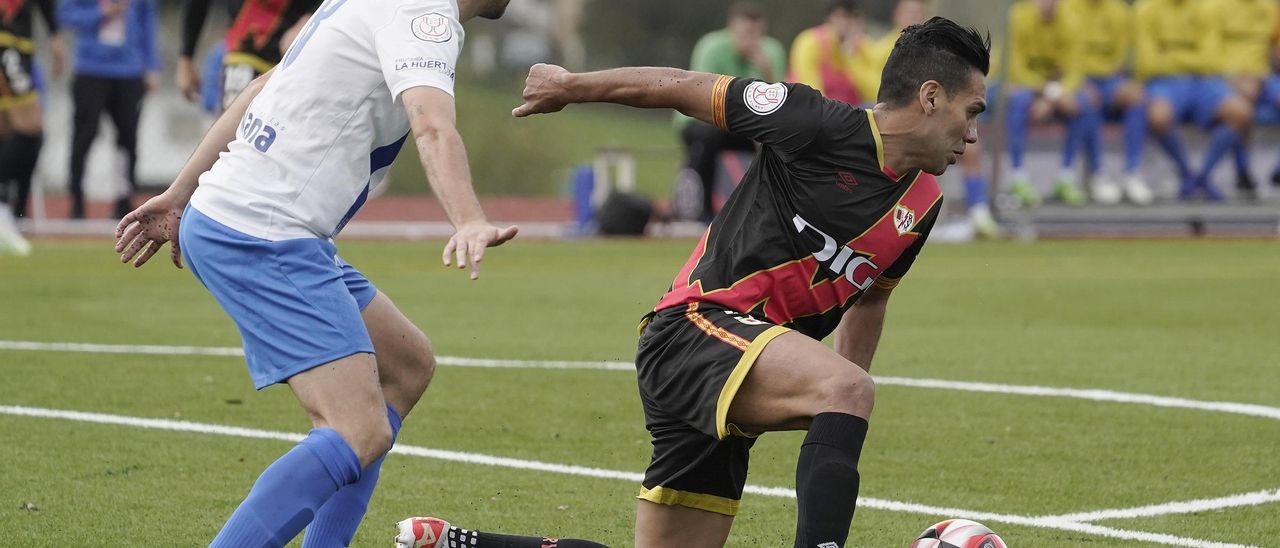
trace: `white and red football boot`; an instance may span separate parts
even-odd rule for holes
[[[447,534],[450,528],[450,524],[444,520],[432,517],[413,517],[397,522],[396,548],[449,548],[450,544],[447,538]]]

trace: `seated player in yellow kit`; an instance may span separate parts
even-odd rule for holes
[[[1078,184],[1074,164],[1076,136],[1081,134],[1086,117],[1081,116],[1082,78],[1068,60],[1072,42],[1066,20],[1061,15],[1058,0],[1019,0],[1011,6],[1009,13],[1009,65],[1007,73],[1007,109],[1006,127],[1008,147],[1012,166],[1011,190],[1025,205],[1037,205],[1040,198],[1023,163],[1029,129],[1032,123],[1043,123],[1056,116],[1068,125],[1068,136],[1062,159],[1062,170],[1055,182],[1053,193],[1062,202],[1069,205],[1084,205],[1085,197]]]
[[[1145,81],[1150,129],[1159,145],[1166,151],[1175,165],[1181,182],[1178,194],[1181,199],[1188,200],[1200,195],[1211,201],[1221,201],[1225,197],[1207,178],[1218,160],[1240,140],[1251,124],[1252,110],[1248,102],[1233,90],[1224,78],[1214,75],[1213,65],[1221,59],[1221,18],[1215,0],[1139,0],[1136,7],[1135,75]],[[1176,130],[1177,122],[1192,122],[1214,131],[1201,170],[1192,172]]]
[[[1212,77],[1225,78],[1234,92],[1238,94],[1254,109],[1263,101],[1263,89],[1271,70],[1271,54],[1273,33],[1280,18],[1280,10],[1274,0],[1212,0],[1220,25],[1221,55],[1215,56],[1216,63],[1211,65]],[[1251,174],[1248,150],[1248,127],[1233,148],[1237,178],[1237,189],[1242,197],[1256,198],[1257,186]]]
[[[1091,181],[1091,196],[1095,202],[1106,204],[1118,203],[1123,197],[1138,205],[1147,205],[1154,199],[1151,190],[1139,174],[1146,133],[1146,113],[1142,86],[1128,76],[1127,64],[1132,43],[1133,14],[1130,6],[1123,0],[1063,0],[1059,11],[1070,28],[1071,52],[1066,61],[1074,65],[1071,70],[1082,75],[1081,118],[1078,134],[1069,136],[1067,145],[1083,148]],[[1118,118],[1123,124],[1124,157],[1123,182],[1119,185],[1102,175],[1102,123],[1109,118]]]

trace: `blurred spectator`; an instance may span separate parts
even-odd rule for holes
[[[1011,190],[1025,205],[1038,205],[1041,199],[1023,164],[1029,128],[1032,123],[1043,123],[1056,116],[1068,126],[1068,136],[1063,150],[1062,169],[1054,184],[1053,195],[1065,204],[1077,206],[1085,203],[1074,164],[1077,136],[1081,134],[1087,118],[1080,115],[1083,97],[1081,76],[1069,61],[1073,39],[1056,0],[1018,0],[1009,9],[1009,59],[1006,94],[1008,112],[1006,122],[1007,140],[1012,165]]]
[[[878,86],[879,74],[875,62],[875,52],[868,51],[875,45],[866,37],[863,16],[855,0],[828,0],[823,24],[802,31],[791,45],[789,81],[806,84],[822,92],[824,96],[854,105],[869,105],[875,103],[874,88]]]
[[[709,33],[701,38],[694,47],[689,70],[774,81],[780,80],[786,73],[786,53],[780,42],[766,35],[767,23],[763,10],[757,4],[740,2],[730,7],[726,28]],[[713,194],[720,154],[727,150],[754,151],[754,143],[748,139],[726,133],[715,127],[677,114],[676,123],[686,149],[686,170],[695,173],[703,188],[703,204],[702,221],[709,221],[715,214]]]
[[[0,208],[7,202],[12,208],[12,217],[25,217],[33,175],[43,142],[44,128],[39,67],[35,62],[36,44],[35,34],[36,10],[40,11],[49,32],[47,47],[52,57],[52,73],[58,77],[65,69],[65,44],[58,34],[59,28],[53,0],[18,1],[0,9],[0,54],[4,61],[4,70],[0,71],[0,118],[4,119],[7,131],[0,145]],[[8,216],[10,211],[6,207],[1,216]]]
[[[1271,71],[1271,55],[1272,37],[1280,13],[1274,0],[1214,0],[1221,23],[1221,54],[1216,56],[1220,61],[1217,65],[1217,72],[1228,80],[1233,90],[1243,98],[1252,109],[1262,100],[1264,84]],[[1241,195],[1250,198],[1257,198],[1257,184],[1252,176],[1248,152],[1249,128],[1247,128],[1233,148],[1237,178],[1237,188]]]
[[[58,14],[62,24],[76,32],[76,60],[72,93],[75,106],[71,166],[70,188],[72,196],[71,218],[84,219],[83,179],[88,152],[97,134],[101,115],[105,109],[117,130],[118,186],[115,209],[117,219],[132,210],[130,198],[136,185],[137,130],[144,96],[159,85],[160,60],[157,47],[157,18],[155,0],[62,0]]]
[[[1126,197],[1134,204],[1147,205],[1154,199],[1151,190],[1139,174],[1139,170],[1146,136],[1146,109],[1141,85],[1127,76],[1127,69],[1132,43],[1133,14],[1129,5],[1123,0],[1064,0],[1060,10],[1067,23],[1072,44],[1068,62],[1074,65],[1071,70],[1082,74],[1085,93],[1080,97],[1082,122],[1076,135],[1069,135],[1068,147],[1080,147],[1085,151],[1087,169],[1091,180],[1091,196],[1097,203],[1114,204]],[[1124,149],[1123,184],[1118,184],[1102,175],[1102,124],[1109,118],[1119,118],[1123,125]]]
[[[321,4],[321,0],[281,0],[273,2],[239,2],[226,0],[232,23],[226,34],[220,95],[222,108],[226,108],[252,80],[278,64],[291,43]],[[200,94],[201,86],[200,72],[194,60],[195,52],[212,0],[190,0],[184,8],[180,50],[175,79],[181,91],[188,100],[195,101]]]
[[[1250,125],[1253,110],[1221,75],[1222,19],[1215,0],[1139,0],[1136,9],[1135,75],[1146,80],[1146,93],[1149,102],[1148,113],[1150,128],[1157,141],[1174,162],[1180,178],[1179,198],[1186,200],[1201,195],[1212,201],[1222,201],[1224,197],[1208,178],[1218,159],[1237,144]],[[1185,121],[1213,129],[1203,165],[1197,173],[1191,170],[1184,147],[1178,137],[1176,123]]]

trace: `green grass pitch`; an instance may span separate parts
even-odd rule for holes
[[[885,377],[1102,390],[1202,401],[1280,407],[1280,243],[1259,241],[1157,241],[929,246],[896,293],[872,374]],[[985,520],[1014,547],[1280,545],[1280,420],[1190,408],[918,387],[882,382],[862,467],[862,497],[1028,519],[1020,524]],[[0,545],[194,546],[207,543],[262,469],[290,446],[289,442],[0,414]],[[440,355],[521,360],[632,360],[637,318],[658,299],[692,246],[690,241],[517,242],[489,252],[478,283],[438,264],[440,243],[352,242],[339,244],[344,257],[359,267],[430,336]],[[423,403],[406,422],[402,445],[629,472],[643,471],[649,450],[633,376],[625,371],[441,367]],[[140,271],[118,264],[106,241],[41,241],[30,258],[0,257],[0,340],[231,347],[240,344],[233,325],[193,277],[157,259]],[[310,426],[286,389],[278,386],[256,394],[238,357],[122,354],[0,349],[0,404],[301,433]],[[630,546],[635,483],[393,454],[355,545],[390,547],[392,523],[409,515],[440,515],[464,527],[591,538],[616,546]],[[729,543],[733,546],[789,546],[795,518],[794,499],[748,494]],[[850,546],[905,548],[924,527],[947,516],[862,506],[855,517]],[[1209,499],[1269,491],[1262,504],[1213,505],[1184,513],[1163,509],[1090,521],[1104,533],[1041,526],[1033,518]],[[792,488],[799,432],[765,435],[753,454],[751,485]],[[1119,538],[1113,531],[1166,535],[1158,542]]]

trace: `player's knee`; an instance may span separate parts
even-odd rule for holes
[[[384,409],[379,418],[363,421],[356,427],[354,432],[340,432],[350,445],[357,455],[363,466],[367,466],[389,451],[393,442],[392,430]]]
[[[1158,134],[1164,134],[1171,130],[1173,125],[1173,119],[1172,112],[1166,108],[1153,107],[1149,113],[1148,120],[1152,131]]]
[[[864,416],[868,413],[874,404],[875,394],[875,384],[871,376],[859,367],[851,366],[846,368],[823,384],[822,403],[822,409]]]

